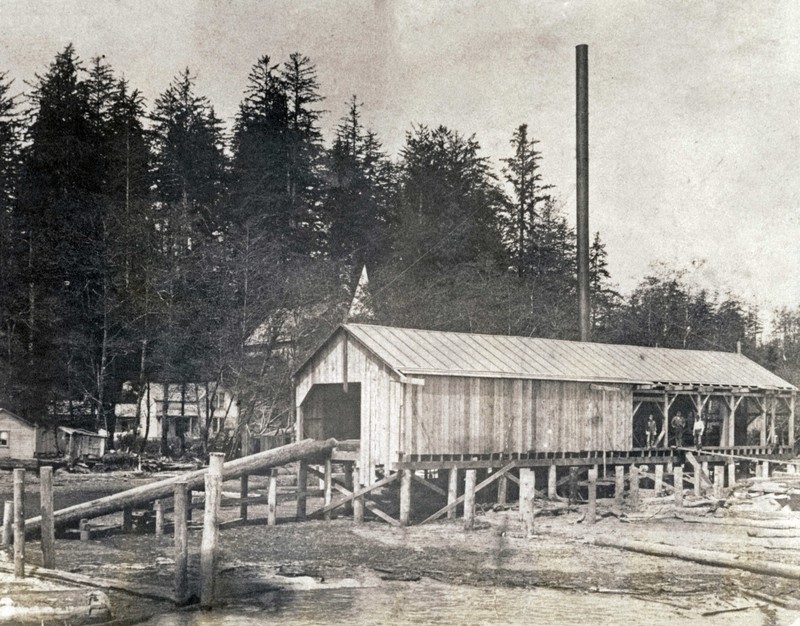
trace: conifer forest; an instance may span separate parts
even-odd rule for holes
[[[280,59],[264,56],[254,59],[234,122],[228,127],[216,116],[213,103],[198,91],[191,69],[181,70],[154,101],[146,103],[139,91],[101,57],[83,60],[70,44],[35,76],[0,75],[0,405],[44,426],[63,424],[115,432],[115,402],[140,394],[148,382],[221,384],[236,396],[240,410],[238,427],[260,432],[290,424],[291,371],[339,324],[348,320],[428,329],[578,339],[575,233],[566,215],[574,210],[541,174],[548,147],[538,142],[535,118],[508,129],[507,153],[486,155],[474,130],[409,124],[400,152],[388,155],[377,135],[361,121],[370,103],[327,101],[313,61],[299,52]],[[590,255],[592,341],[733,352],[740,341],[742,352],[792,382],[800,385],[800,308],[764,311],[734,293],[716,293],[694,286],[680,270],[664,267],[652,271],[629,294],[620,293],[609,270],[601,232],[593,236]],[[348,317],[354,289],[365,266],[370,282],[360,311]],[[339,119],[331,140],[323,138],[323,121]]]

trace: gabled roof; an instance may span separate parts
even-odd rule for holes
[[[4,408],[0,407],[0,413],[4,413],[12,418],[13,418],[22,423],[31,427],[35,427],[35,424],[23,418]]]
[[[336,332],[345,331],[390,367],[404,375],[439,375],[644,384],[708,385],[728,387],[748,387],[769,390],[791,390],[795,387],[741,354],[725,352],[671,349],[521,337],[419,330],[363,324],[344,324]]]

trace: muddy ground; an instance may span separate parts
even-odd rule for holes
[[[491,511],[480,511],[474,531],[464,532],[461,519],[399,529],[374,520],[357,526],[348,518],[280,524],[274,527],[253,525],[224,529],[220,536],[218,595],[222,604],[239,602],[264,590],[287,585],[297,588],[334,585],[339,581],[434,580],[450,584],[484,587],[528,588],[541,587],[646,598],[707,622],[715,612],[750,606],[755,623],[789,624],[800,618],[793,606],[800,606],[800,590],[796,581],[595,546],[589,542],[594,536],[614,536],[736,553],[745,557],[793,563],[800,561],[800,543],[749,538],[743,528],[668,520],[624,522],[614,517],[603,518],[592,527],[580,522],[581,512],[537,518],[536,537],[524,539],[516,510]],[[57,540],[56,568],[101,578],[106,577],[172,589],[174,565],[171,534],[157,539],[153,534],[115,534],[85,542],[63,538]],[[57,473],[55,485],[56,498],[63,505],[119,491],[164,477],[136,477],[129,473],[97,475],[73,475]],[[148,616],[171,610],[168,604],[112,591],[109,596],[117,623],[139,623]],[[202,512],[196,511],[190,530],[190,576],[196,589]],[[28,561],[34,565],[40,562],[39,545],[36,541],[27,543]],[[10,474],[0,475],[0,497],[7,498],[11,490]],[[251,492],[266,493],[266,479],[250,477]],[[32,503],[39,488],[33,475],[26,486]],[[264,506],[253,506],[250,511],[250,519],[266,517]],[[279,516],[291,516],[295,504],[288,502],[279,508]],[[238,507],[225,507],[223,519],[238,518]],[[119,523],[119,515],[95,520],[94,525]],[[239,481],[224,484],[224,491],[236,492]],[[781,606],[763,599],[759,593],[778,599]],[[728,614],[717,613],[717,624]]]

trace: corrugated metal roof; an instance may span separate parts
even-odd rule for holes
[[[655,383],[749,387],[764,389],[795,389],[792,385],[744,356],[736,353],[658,348],[521,337],[418,330],[362,324],[345,324],[343,328],[391,367],[405,375],[449,375],[600,382],[615,382],[649,384]]]

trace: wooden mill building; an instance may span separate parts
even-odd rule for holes
[[[704,450],[786,457],[794,443],[795,387],[739,353],[654,348],[545,339],[418,330],[347,323],[339,327],[294,374],[297,437],[347,439],[363,485],[373,484],[379,477],[400,469],[432,469],[463,466],[498,467],[512,458],[527,466],[596,464],[601,455],[604,463],[644,462],[653,457],[670,463],[676,434],[670,431],[670,419],[677,414],[702,413],[707,423]],[[661,434],[649,449],[645,440],[646,421],[652,413]],[[683,440],[691,444],[691,423],[686,424]]]

